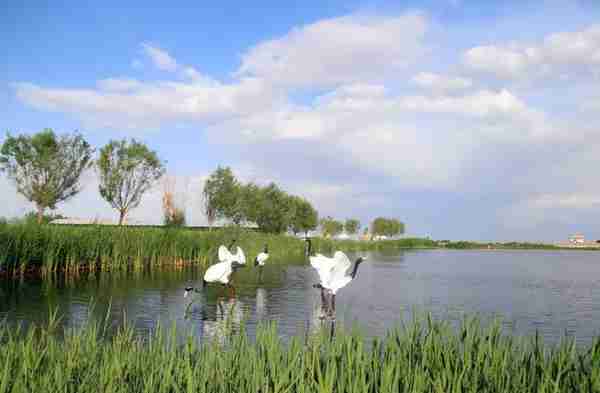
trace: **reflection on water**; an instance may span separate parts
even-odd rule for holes
[[[588,343],[600,330],[600,254],[594,252],[566,251],[437,251],[370,253],[368,261],[362,264],[356,279],[337,294],[336,321],[345,326],[357,323],[369,336],[382,335],[399,321],[408,318],[413,307],[432,313],[434,317],[457,323],[467,314],[476,313],[485,320],[501,315],[506,332],[532,335],[537,329],[547,341],[554,342],[565,333],[576,338],[578,343]],[[243,319],[249,336],[253,336],[259,322],[276,321],[282,336],[300,335],[307,331],[315,332],[329,322],[318,290],[311,286],[318,281],[315,272],[306,264],[295,264],[284,267],[272,264],[266,266],[260,276],[257,268],[242,269],[236,278],[237,288],[235,299],[218,286],[210,286],[190,300],[183,297],[184,287],[201,283],[203,271],[198,269],[153,272],[96,274],[75,280],[39,281],[0,281],[0,319],[6,318],[9,323],[46,324],[50,310],[58,308],[63,317],[61,322],[65,327],[80,328],[90,321],[110,320],[110,332],[126,322],[142,335],[153,332],[158,326],[169,327],[176,323],[181,339],[191,333],[199,340],[223,340],[223,332],[229,328],[237,329]]]

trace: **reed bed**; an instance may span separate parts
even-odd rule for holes
[[[260,326],[255,340],[250,340],[242,330],[228,336],[226,341],[197,344],[192,338],[177,343],[175,327],[167,331],[160,329],[149,339],[144,340],[136,336],[132,329],[125,327],[108,339],[104,329],[95,324],[76,331],[71,330],[59,335],[54,328],[30,328],[25,332],[17,332],[0,326],[0,393],[11,392],[234,392],[238,393],[297,392],[371,392],[375,393],[396,392],[600,392],[600,343],[597,339],[587,348],[576,348],[572,342],[564,341],[556,347],[545,347],[538,338],[518,339],[503,335],[499,323],[483,328],[476,319],[466,319],[457,330],[445,323],[424,317],[390,331],[385,338],[367,342],[357,330],[345,331],[339,328],[331,338],[326,328],[311,336],[295,337],[283,342],[274,323]]]
[[[160,266],[182,266],[192,264],[206,266],[214,262],[218,245],[227,244],[234,238],[243,249],[250,260],[261,251],[265,243],[269,244],[270,263],[287,263],[303,259],[305,248],[304,240],[293,236],[266,234],[234,227],[209,231],[200,231],[177,228],[150,228],[120,227],[96,225],[88,226],[73,226],[22,224],[0,224],[0,274],[22,274],[32,270],[39,271],[45,275],[57,272],[75,273],[84,270],[126,270]],[[362,251],[393,247],[401,247],[405,243],[411,245],[410,240],[380,242],[339,241],[315,238],[313,242],[313,250],[321,252],[332,252],[339,249],[349,251]]]
[[[0,271],[20,273],[33,269],[39,269],[45,274],[57,272],[75,272],[82,269],[95,270],[114,270],[137,269],[159,266],[182,266],[188,264],[195,264],[203,266],[213,263],[218,245],[227,244],[234,238],[244,250],[248,258],[259,253],[265,243],[271,244],[270,250],[274,260],[284,259],[284,256],[295,255],[301,256],[304,250],[304,244],[300,239],[241,230],[237,228],[208,231],[199,231],[171,228],[149,228],[94,226],[77,227],[67,226],[20,224],[0,225]]]

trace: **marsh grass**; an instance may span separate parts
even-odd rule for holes
[[[249,263],[261,251],[265,243],[269,243],[270,263],[288,264],[304,260],[305,243],[302,239],[290,236],[269,234],[233,227],[209,231],[198,231],[181,228],[139,228],[133,227],[39,225],[38,224],[0,224],[0,273],[21,275],[31,271],[40,272],[45,276],[58,272],[73,274],[83,271],[93,271],[138,270],[160,266],[183,267],[187,265],[206,266],[215,262],[217,247],[222,244],[228,244],[232,238],[243,248]],[[412,247],[422,244],[414,239],[380,242],[340,241],[314,238],[313,250],[326,253],[340,249],[354,252],[407,246]]]
[[[272,244],[272,260],[284,260],[290,257],[301,257],[304,249],[302,240],[291,237],[265,234],[235,229],[204,231],[196,231],[173,228],[143,228],[96,226],[77,227],[46,225],[9,224],[0,226],[0,268],[6,272],[24,273],[31,269],[39,269],[44,275],[60,271],[70,273],[86,270],[126,270],[160,266],[183,266],[193,264],[203,266],[213,263],[218,245],[227,244],[233,237],[244,250],[248,258],[253,258],[262,248],[265,243]]]
[[[166,329],[158,328],[150,339],[142,340],[130,327],[125,327],[108,338],[100,325],[89,325],[83,329],[64,332],[60,337],[52,329],[31,327],[28,331],[15,332],[5,326],[0,326],[0,392],[230,392],[484,392],[596,392],[600,390],[600,342],[596,339],[588,348],[576,348],[572,341],[566,340],[553,347],[545,346],[538,337],[519,339],[503,335],[498,322],[485,328],[474,318],[465,319],[457,330],[427,315],[413,319],[409,324],[392,330],[383,338],[367,342],[358,330],[345,331],[339,327],[332,338],[325,328],[307,338],[294,337],[286,341],[279,337],[276,325],[271,323],[259,326],[255,340],[249,340],[243,327],[228,335],[226,340],[198,343],[191,337],[182,343],[176,337],[176,328]]]

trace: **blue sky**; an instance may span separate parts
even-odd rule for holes
[[[163,158],[191,223],[204,223],[199,207],[203,178],[219,165],[230,165],[242,180],[264,183],[274,180],[291,192],[305,196],[315,204],[321,214],[339,218],[358,217],[365,224],[377,215],[395,216],[406,222],[410,234],[456,239],[493,240],[559,240],[578,230],[593,238],[600,238],[600,187],[595,174],[599,152],[600,6],[589,0],[505,1],[436,0],[397,2],[357,1],[306,1],[294,7],[275,1],[247,3],[223,1],[213,5],[196,2],[151,6],[146,2],[104,2],[88,6],[79,2],[5,2],[0,8],[0,45],[4,55],[0,67],[0,110],[3,131],[28,134],[49,126],[59,132],[78,130],[96,147],[112,138],[135,137],[147,143]],[[58,209],[63,214],[80,217],[114,218],[116,214],[99,198],[94,172],[83,177],[84,192]],[[31,209],[6,178],[0,177],[0,191],[5,197],[0,216],[15,216]],[[159,184],[130,216],[137,221],[158,222],[159,197],[164,184]]]

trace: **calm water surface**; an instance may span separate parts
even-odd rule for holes
[[[409,318],[412,309],[430,312],[437,318],[456,323],[466,314],[478,313],[484,321],[500,315],[506,332],[522,335],[534,334],[537,329],[547,342],[555,343],[565,334],[576,338],[578,344],[588,344],[600,331],[600,253],[575,251],[466,251],[428,250],[389,255],[378,253],[368,253],[369,260],[361,265],[356,279],[337,294],[337,321],[345,325],[358,324],[368,336],[382,335],[401,320]],[[218,287],[211,287],[204,293],[195,295],[193,303],[183,297],[184,286],[200,284],[203,271],[196,269],[130,274],[102,274],[70,282],[8,281],[0,282],[0,318],[12,323],[42,323],[48,319],[48,309],[59,307],[64,327],[80,327],[90,320],[100,321],[108,318],[113,329],[126,322],[144,336],[160,325],[168,327],[176,323],[180,336],[184,337],[191,333],[199,339],[218,338],[228,321],[236,324],[245,318],[248,331],[252,336],[259,321],[276,321],[283,337],[301,334],[320,325],[320,293],[311,286],[317,282],[316,272],[310,266],[299,264],[284,266],[272,264],[265,268],[262,277],[258,276],[257,269],[250,266],[238,272],[236,297],[232,298]]]

